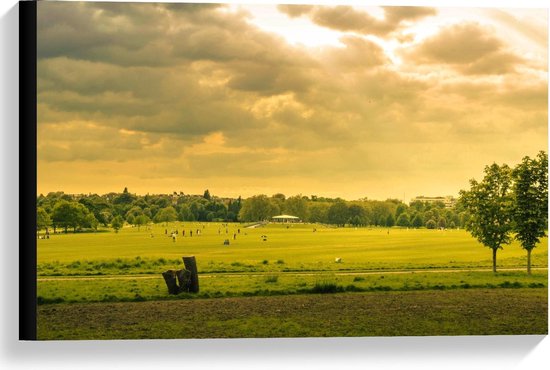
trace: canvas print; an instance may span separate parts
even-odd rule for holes
[[[545,9],[396,6],[250,4],[82,2],[38,2],[37,7],[36,87],[37,131],[36,231],[36,278],[36,327],[38,340],[110,339],[317,337],[547,334],[548,320],[548,124],[548,13]]]

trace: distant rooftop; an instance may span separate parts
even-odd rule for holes
[[[456,200],[457,199],[452,196],[448,195],[449,196],[425,196],[421,195],[411,199],[411,202],[418,201],[429,203],[441,202],[444,203],[445,207],[447,208],[451,208],[456,204]]]

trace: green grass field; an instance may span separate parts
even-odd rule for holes
[[[99,262],[135,261],[136,257],[145,262],[117,269],[108,273],[158,272],[158,265],[169,265],[184,255],[196,255],[200,272],[243,271],[321,271],[375,269],[411,269],[491,267],[491,254],[489,249],[482,246],[464,230],[414,230],[375,228],[331,228],[318,225],[271,225],[255,228],[246,228],[238,224],[230,224],[227,230],[219,224],[172,223],[167,226],[155,225],[149,230],[130,227],[124,228],[117,233],[111,231],[94,233],[56,234],[47,240],[38,239],[38,261],[39,275],[51,274],[56,266],[62,275],[78,272],[87,273],[78,266],[94,261]],[[515,242],[498,252],[498,266],[503,267],[524,267],[527,253]],[[547,238],[533,251],[533,267],[547,267]],[[163,232],[177,229],[180,234],[175,242]],[[88,274],[109,267],[89,266]],[[229,239],[231,245],[223,246],[224,239]],[[239,228],[240,232],[233,241],[233,235]],[[342,258],[342,263],[335,263],[335,258]],[[262,241],[261,235],[266,235],[268,240]],[[196,235],[196,229],[201,230],[201,236]],[[185,228],[186,236],[182,237],[181,233]],[[188,236],[191,229],[194,233],[193,237]]]
[[[498,266],[503,271],[496,275],[487,270],[491,267],[490,250],[481,246],[464,230],[418,230],[374,228],[333,228],[316,225],[294,224],[290,225],[272,224],[255,228],[247,228],[240,224],[231,224],[225,227],[221,224],[173,223],[168,225],[154,225],[148,228],[125,227],[117,233],[108,231],[94,233],[56,234],[49,239],[38,239],[38,291],[39,303],[64,302],[91,302],[169,299],[161,273],[168,269],[182,268],[182,255],[195,255],[201,279],[201,293],[191,296],[183,294],[177,297],[215,297],[310,293],[324,290],[328,292],[363,291],[395,291],[444,289],[547,287],[547,238],[533,252],[534,275],[528,276],[525,272],[526,255],[516,242],[498,253]],[[172,230],[179,230],[176,242],[170,236]],[[224,239],[229,239],[231,245],[223,245]],[[337,264],[335,258],[342,258]]]
[[[490,249],[483,247],[464,230],[428,230],[372,228],[335,228],[318,225],[296,224],[290,225],[272,224],[249,229],[241,224],[229,224],[227,229],[220,224],[173,223],[140,228],[126,227],[116,233],[107,229],[95,233],[55,234],[49,239],[38,239],[38,314],[40,339],[117,338],[145,338],[290,336],[488,334],[526,334],[545,333],[547,324],[548,248],[546,237],[532,253],[533,275],[526,274],[526,254],[516,242],[498,252],[498,274],[493,274]],[[183,268],[183,255],[195,255],[198,265],[200,290],[198,294],[169,295],[161,273],[166,270]],[[171,316],[174,307],[181,307],[207,320],[208,325],[183,334],[173,323],[179,321]],[[340,300],[350,300],[350,306],[343,318],[350,324],[343,329],[336,325],[329,330],[318,330],[319,321],[338,310]],[[275,302],[297,308],[287,316],[262,312],[263,306]],[[480,299],[488,299],[481,308],[489,313],[491,305],[500,307],[498,315],[493,317],[480,316],[470,308]],[[382,301],[367,310],[379,323],[363,317],[355,330],[352,318],[366,313],[364,303],[374,298]],[[400,312],[399,325],[393,325],[392,312],[386,312],[386,300]],[[533,317],[517,316],[515,305],[532,307]],[[209,312],[212,300],[225,303],[223,311]],[[314,311],[303,309],[304,301],[313,302]],[[258,312],[245,319],[238,310]],[[176,228],[179,233],[175,242],[169,235]],[[86,316],[86,327],[82,327],[82,314]],[[433,310],[431,304],[447,308]],[[224,239],[229,239],[231,245],[224,245]],[[133,313],[126,318],[127,309]]]

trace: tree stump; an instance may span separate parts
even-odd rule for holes
[[[199,291],[199,284],[197,268],[196,263],[195,256],[184,256],[186,257],[182,257],[185,267],[185,269],[189,271],[191,275],[190,274],[190,279],[189,292],[196,293],[200,292]]]
[[[190,291],[191,281],[191,273],[189,270],[183,269],[176,271],[176,274],[179,285],[179,292],[188,292]]]
[[[189,256],[187,257],[183,257],[185,268],[180,270],[168,270],[162,273],[162,274],[167,286],[169,294],[177,295],[181,292],[185,292],[198,293],[199,291],[198,275],[195,257],[193,256]]]
[[[174,294],[174,295],[179,293],[179,288],[177,284],[176,274],[176,270],[169,270],[162,273],[162,274],[167,285],[169,294]]]

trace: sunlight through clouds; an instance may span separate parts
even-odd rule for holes
[[[317,5],[233,4],[40,2],[38,8],[38,191],[99,192],[119,191],[126,186],[139,193],[181,191],[198,194],[206,188],[219,195],[236,197],[264,193],[335,195],[350,199],[365,197],[380,199],[406,194],[454,195],[491,162],[513,164],[548,147],[547,12],[541,9],[410,7],[389,7],[324,4]]]

